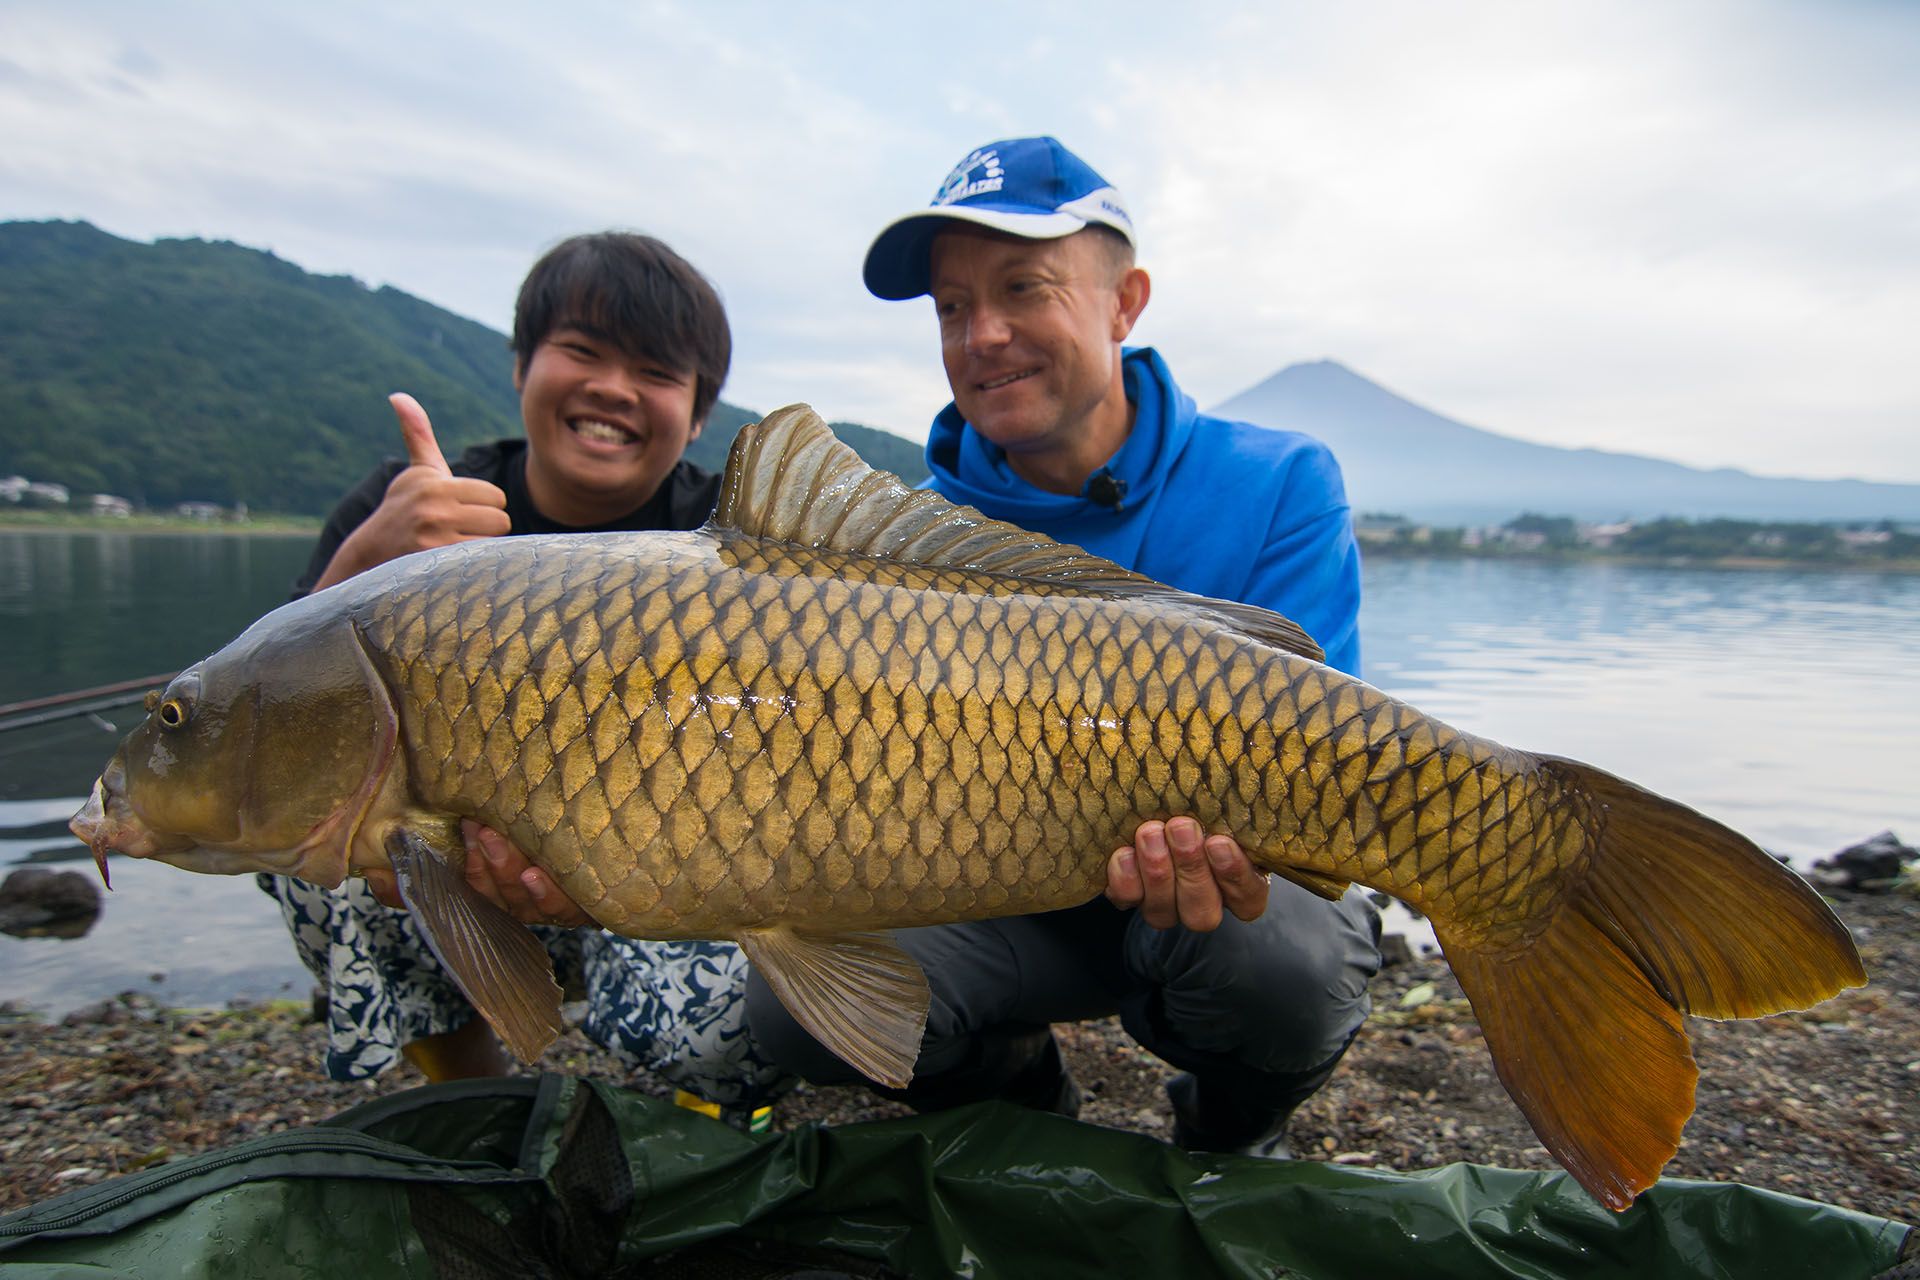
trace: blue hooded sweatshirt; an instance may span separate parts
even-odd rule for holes
[[[1123,355],[1124,392],[1135,407],[1134,427],[1119,451],[1077,496],[1045,492],[1016,475],[1003,451],[971,429],[951,402],[934,420],[925,455],[932,474],[926,485],[951,500],[1068,543],[1189,592],[1258,605],[1294,619],[1324,648],[1328,666],[1359,675],[1360,562],[1340,470],[1329,449],[1310,436],[1204,416],[1177,386],[1163,359],[1152,348],[1129,348]]]

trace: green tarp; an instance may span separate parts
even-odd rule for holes
[[[1565,1176],[1458,1165],[1412,1176],[1319,1164],[1187,1155],[1151,1139],[994,1104],[908,1119],[751,1137],[649,1096],[586,1081],[555,1077],[422,1087],[350,1111],[321,1126],[262,1138],[70,1193],[0,1219],[0,1277],[283,1277],[462,1280],[493,1276],[918,1276],[1577,1277],[1872,1277],[1899,1263],[1909,1232],[1903,1224],[1734,1184],[1663,1180],[1624,1215],[1602,1210]]]

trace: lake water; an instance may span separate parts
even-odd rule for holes
[[[1486,560],[1378,560],[1367,565],[1363,633],[1368,681],[1463,729],[1515,745],[1586,759],[1718,817],[1801,865],[1888,827],[1912,841],[1920,829],[1920,578],[1859,573],[1693,570],[1607,564],[1517,564]],[[213,650],[278,601],[308,555],[305,539],[225,534],[0,533],[0,704],[175,669]],[[309,987],[273,904],[246,879],[198,876],[119,858],[101,921],[82,940],[0,938],[0,996],[55,1014],[135,985],[175,1004],[219,1004],[235,997],[303,996]],[[58,849],[85,858],[63,828],[120,735],[141,713],[135,706],[55,726],[0,734],[0,869]]]
[[[195,662],[283,600],[311,550],[311,538],[236,534],[144,534],[0,530],[0,704],[172,671]],[[0,1000],[25,1003],[54,1015],[134,986],[181,1006],[220,1005],[232,998],[304,997],[312,983],[296,959],[276,907],[245,878],[194,876],[166,866],[116,857],[100,920],[78,940],[0,938]],[[64,828],[122,734],[145,713],[137,703],[98,716],[0,734],[0,873],[36,854],[66,850],[82,860],[66,864],[92,873],[91,861]]]

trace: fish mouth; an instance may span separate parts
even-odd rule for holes
[[[103,884],[111,888],[107,859],[110,850],[135,858],[147,858],[162,852],[163,846],[158,836],[135,815],[123,795],[109,785],[109,778],[103,775],[94,785],[87,801],[69,822],[69,830],[90,848]]]
[[[324,849],[335,839],[345,817],[358,815],[334,814],[296,848],[277,851],[240,851],[201,844],[190,838],[165,839],[141,821],[107,775],[96,781],[88,800],[69,822],[69,830],[89,846],[103,883],[111,890],[108,863],[108,852],[166,863],[190,871],[213,874],[240,874],[262,871],[285,875],[293,874],[316,849]]]

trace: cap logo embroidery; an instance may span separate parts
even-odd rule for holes
[[[999,191],[1004,183],[1004,174],[996,149],[988,148],[973,151],[950,172],[933,200],[934,206],[947,205],[979,195]],[[981,175],[976,178],[971,176],[977,169]]]

